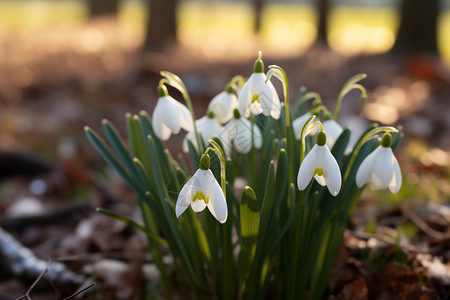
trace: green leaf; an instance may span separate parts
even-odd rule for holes
[[[256,247],[258,237],[260,217],[258,203],[254,191],[248,186],[244,188],[242,195],[240,209],[241,247],[238,258],[239,291],[240,296],[245,289],[247,279],[249,275],[255,257]]]
[[[88,139],[94,147],[99,153],[119,174],[136,193],[141,196],[145,197],[145,192],[141,189],[127,169],[120,160],[115,154],[112,150],[98,134],[89,127],[85,127],[85,133]]]

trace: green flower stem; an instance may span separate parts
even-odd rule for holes
[[[292,268],[293,266],[291,277],[292,280],[288,288],[288,299],[295,299],[295,291],[297,278],[298,268],[298,257],[297,253],[299,253],[301,236],[302,219],[301,214],[302,214],[303,200],[303,191],[299,191],[299,201],[297,214],[297,218],[295,227],[293,261]],[[314,126],[319,125],[321,129],[321,132],[323,132],[323,126],[321,122],[317,121],[311,126],[308,124],[317,116],[313,115],[308,120],[304,125],[302,129],[301,136],[300,159],[300,164],[302,163],[304,158],[305,152],[305,145],[306,131],[313,128]]]
[[[313,99],[319,104],[322,104],[322,100],[320,94],[319,94],[316,92],[307,92],[299,99],[298,100],[299,104],[303,104],[303,103]],[[304,89],[302,91],[307,89],[305,87],[301,87]]]
[[[237,87],[241,88],[243,87],[246,81],[245,81],[244,77],[240,75],[236,75],[230,80],[228,84],[230,84],[235,90]]]
[[[186,87],[182,81],[177,75],[167,71],[161,71],[160,73],[165,79],[166,80],[162,79],[160,82],[166,83],[172,86],[177,89],[181,92],[183,97],[190,112],[192,117],[193,123],[194,132],[199,150],[199,152],[202,152],[202,145],[195,122],[196,119],[191,99],[190,98],[189,94]]]
[[[286,141],[286,145],[288,157],[288,161],[291,162],[293,161],[292,156],[294,151],[291,148],[291,138],[290,129],[291,125],[290,116],[289,93],[289,86],[287,76],[285,72],[281,67],[274,65],[270,65],[268,75],[266,81],[270,80],[272,73],[282,82],[284,95],[285,117]],[[293,176],[292,172],[288,172],[288,184],[293,182]]]
[[[317,115],[312,115],[307,121],[304,125],[301,132],[301,137],[300,142],[301,140],[300,155],[300,164],[302,163],[304,158],[305,152],[305,144],[306,132],[310,123],[316,116]],[[318,121],[314,123],[309,129],[311,129],[317,124],[321,127],[321,131],[323,131],[323,126],[321,122]]]
[[[317,115],[321,112],[323,112],[325,114],[330,114],[330,113],[327,107],[322,104],[318,104],[318,105],[312,108],[311,112],[313,115]]]
[[[230,256],[232,252],[231,250],[228,229],[228,225],[224,224],[222,227],[223,249],[223,277],[224,275],[223,295],[224,299],[232,299],[232,293],[233,285],[231,268],[232,266],[232,260]],[[221,183],[222,191],[226,200],[226,162],[224,153],[220,146],[213,140],[209,140],[209,143],[214,147],[208,147],[205,151],[205,155],[210,151],[212,151],[218,155],[221,166],[221,172],[220,170],[221,178]]]
[[[348,94],[351,90],[355,89],[359,89],[361,92],[361,98],[365,99],[367,97],[367,93],[365,88],[361,85],[356,82],[360,81],[368,76],[365,74],[356,74],[347,80],[342,87],[338,96],[333,116],[333,118],[336,122],[337,120],[340,109],[341,103],[344,96]]]

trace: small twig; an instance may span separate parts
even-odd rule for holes
[[[73,298],[82,293],[86,291],[96,285],[95,281],[94,283],[93,281],[91,284],[84,288],[78,291],[77,291],[73,294],[61,300],[67,300]]]
[[[424,232],[428,235],[438,240],[445,240],[450,238],[450,234],[437,231],[430,227],[426,222],[422,220],[422,218],[415,213],[410,207],[406,205],[402,205],[400,208],[403,214],[408,218],[418,227]]]
[[[51,262],[48,262],[46,267],[40,274],[30,287],[26,292],[25,294],[16,299],[16,300],[25,299],[23,298],[31,300],[31,297],[28,295],[30,294],[32,290],[42,278],[48,271],[49,269],[49,263]]]

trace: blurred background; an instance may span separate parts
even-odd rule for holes
[[[358,73],[367,73],[368,77],[361,83],[368,89],[368,101],[363,110],[359,112],[358,93],[354,91],[344,100],[340,120],[346,127],[357,128],[365,125],[354,121],[360,113],[369,121],[402,127],[406,136],[397,154],[404,173],[403,187],[399,195],[370,191],[364,196],[356,224],[364,227],[378,222],[381,214],[394,211],[401,205],[437,205],[444,216],[436,228],[448,232],[450,191],[450,0],[303,0],[217,0],[211,1],[189,0],[0,0],[0,226],[9,231],[40,258],[66,257],[79,272],[84,264],[69,255],[84,253],[103,253],[102,259],[84,256],[93,271],[97,262],[114,252],[146,253],[144,240],[124,227],[106,225],[113,221],[92,212],[96,206],[118,205],[123,214],[136,215],[133,196],[120,179],[113,174],[85,138],[83,131],[85,124],[100,131],[102,118],[110,119],[123,134],[125,130],[124,114],[128,112],[137,113],[143,109],[151,113],[156,103],[156,86],[160,78],[159,71],[167,70],[180,75],[190,92],[198,118],[204,114],[209,100],[221,91],[234,75],[250,76],[258,50],[262,51],[265,65],[278,64],[288,75],[293,103],[301,85],[319,93],[331,111],[340,88],[347,78]],[[0,294],[18,295],[28,285],[18,276],[0,276]],[[402,222],[392,225],[416,242],[422,229],[400,212]],[[175,157],[180,150],[182,133],[166,142]],[[132,297],[137,290],[123,288],[124,298]],[[69,218],[58,215],[69,210]],[[174,90],[172,95],[182,101]]]

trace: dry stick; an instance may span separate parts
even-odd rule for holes
[[[49,269],[49,264],[47,264],[47,267],[42,271],[38,277],[33,283],[30,287],[26,292],[25,294],[16,299],[17,300],[24,299],[29,299],[31,300],[31,297],[28,295],[30,294],[32,290],[42,278],[48,271]]]
[[[49,270],[49,265],[50,267],[51,260],[49,260],[45,269],[44,269],[33,283],[26,292],[25,294],[16,299],[17,300],[24,299],[31,300],[30,293],[43,277]],[[97,283],[93,282],[84,288],[61,300],[67,300],[73,298],[82,293],[86,291],[96,285],[96,284]],[[55,291],[55,292],[59,294],[52,281],[49,279],[50,284],[51,284]]]
[[[450,239],[450,234],[437,231],[427,225],[426,222],[421,219],[409,206],[404,205],[400,207],[400,208],[403,214],[408,218],[424,232],[428,235],[438,240],[443,240]]]
[[[76,292],[68,297],[67,297],[61,300],[67,300],[73,298],[82,293],[86,291],[96,285],[95,281],[94,283],[93,281],[91,284],[84,288]]]

